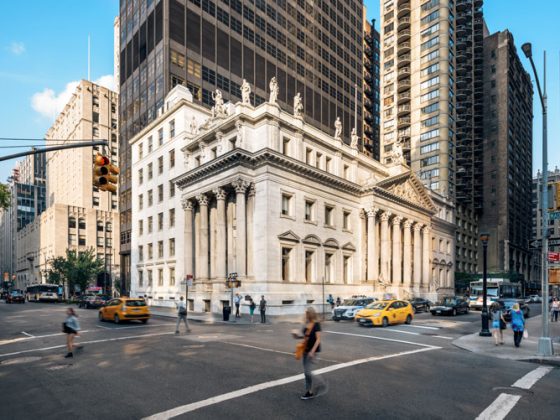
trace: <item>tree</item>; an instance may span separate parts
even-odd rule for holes
[[[61,256],[56,257],[52,257],[47,261],[48,267],[44,272],[48,283],[62,285],[63,287],[65,298],[66,296],[66,285],[67,281],[66,272],[66,258]]]
[[[11,195],[8,186],[2,183],[0,183],[0,209],[6,209],[10,206],[11,202]]]
[[[94,249],[91,248],[85,251],[78,252],[74,250],[66,250],[66,257],[59,257],[64,259],[64,264],[63,277],[67,280],[69,289],[74,289],[76,285],[80,287],[80,291],[85,291],[92,280],[96,278],[99,273],[103,272],[104,266],[104,261],[97,258]]]

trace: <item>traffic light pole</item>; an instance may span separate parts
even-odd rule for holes
[[[61,150],[79,148],[95,146],[108,146],[108,140],[98,140],[100,141],[83,142],[64,145],[58,146],[52,146],[41,148],[35,148],[32,150],[4,156],[0,156],[0,161],[4,161],[30,155],[34,155],[44,153]]]

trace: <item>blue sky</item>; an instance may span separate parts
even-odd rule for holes
[[[0,22],[0,121],[0,137],[18,137],[41,138],[50,126],[57,109],[63,104],[73,86],[68,84],[87,77],[87,37],[91,34],[91,79],[109,82],[108,76],[113,73],[113,21],[118,12],[118,0],[27,0],[24,8],[19,1],[4,2]],[[560,126],[560,76],[559,72],[560,2],[556,0],[486,0],[484,8],[485,17],[491,32],[508,29],[513,33],[518,48],[525,41],[532,42],[538,69],[542,79],[542,51],[546,48],[548,55],[549,136],[549,169],[560,164]],[[541,167],[541,111],[539,101],[534,100],[534,172]],[[379,18],[379,0],[366,0],[369,18]],[[0,181],[5,181],[16,161],[0,162]],[[0,155],[17,152],[25,149],[0,149]],[[15,144],[0,140],[0,146]],[[528,70],[528,61],[523,57],[523,62]]]

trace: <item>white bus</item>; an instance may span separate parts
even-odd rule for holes
[[[42,301],[49,302],[57,302],[59,299],[58,293],[59,289],[59,285],[49,284],[34,284],[36,285],[31,285],[26,288],[26,300],[30,302],[38,302]]]
[[[488,306],[493,302],[501,298],[513,298],[518,299],[522,298],[522,289],[520,284],[510,282],[506,279],[487,279],[487,304]],[[470,283],[470,300],[469,304],[472,309],[482,309],[483,299],[483,280],[477,280]]]

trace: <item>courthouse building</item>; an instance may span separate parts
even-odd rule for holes
[[[155,304],[170,305],[185,290],[179,280],[191,274],[195,283],[189,290],[189,303],[192,310],[219,312],[232,293],[224,284],[229,273],[236,273],[242,285],[237,291],[258,300],[264,294],[271,313],[300,313],[305,305],[323,303],[323,293],[343,298],[358,294],[380,296],[389,293],[401,298],[423,295],[432,299],[454,293],[454,206],[443,197],[426,189],[404,161],[399,150],[395,148],[391,165],[387,166],[358,152],[356,138],[342,139],[339,125],[328,134],[304,122],[298,109],[292,114],[282,110],[273,96],[257,108],[246,102],[224,104],[218,91],[212,112],[193,102],[191,93],[181,85],[168,94],[162,115],[131,140],[133,170],[132,295],[147,295]]]

